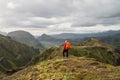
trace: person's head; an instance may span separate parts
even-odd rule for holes
[[[65,44],[67,41],[68,40],[65,40]]]

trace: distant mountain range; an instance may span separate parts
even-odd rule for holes
[[[98,37],[92,37],[92,38],[95,38],[104,43],[106,43],[114,46],[120,48],[120,32],[117,33],[112,35],[108,35],[108,36],[102,36],[100,37],[98,36]],[[80,43],[80,40],[81,40],[81,42],[90,39],[91,37],[87,37],[83,39],[75,39],[74,41],[76,41],[77,43]],[[78,41],[78,42],[77,42]]]
[[[58,46],[64,43],[65,39],[60,39],[46,34],[42,34],[41,36],[37,38],[46,48],[48,48],[52,46]]]
[[[19,42],[27,45],[35,48],[39,48],[41,51],[43,49],[43,45],[36,39],[35,38],[33,35],[28,32],[19,30],[20,31],[14,31],[7,34],[7,36],[11,37],[12,39]]]
[[[116,31],[114,31],[110,30],[110,31],[101,32],[97,33],[90,33],[86,34],[72,33],[65,33],[52,35],[51,36],[56,38],[63,39],[72,39],[83,38],[90,37],[94,37],[107,36],[115,34],[120,32],[120,30]]]
[[[120,33],[120,31],[108,31],[106,32],[97,33],[87,34],[80,34],[68,33],[64,33],[56,35],[50,35],[44,34],[37,38],[43,45],[51,47],[52,46],[58,46],[64,44],[65,39],[66,40],[70,41],[73,45],[79,45],[84,41],[90,38],[95,37],[98,39],[100,39],[100,41],[102,41],[106,43],[108,40],[106,38],[110,39],[108,37],[112,37],[111,38],[116,36],[113,36]],[[119,38],[115,38],[114,40],[120,40]],[[111,41],[112,40],[114,39],[112,39],[109,40],[109,44]]]
[[[118,45],[119,43],[119,39],[120,41],[119,37],[116,38],[114,35],[119,34],[120,32],[120,30],[116,31],[112,31],[113,30],[109,31],[97,33],[83,34],[65,33],[53,35],[41,34],[43,35],[39,36],[36,38],[31,34],[29,32],[23,31],[16,31],[8,33],[8,37],[9,36],[14,40],[22,43],[33,47],[35,48],[39,48],[41,50],[45,48],[50,48],[52,46],[58,46],[64,44],[64,41],[67,40],[71,42],[71,43],[75,45],[79,45],[85,40],[90,38],[95,37],[101,41],[105,42],[106,43],[114,44],[118,46],[120,45]],[[120,35],[116,35],[118,36]],[[113,38],[111,37],[115,37]]]
[[[8,75],[8,73],[18,69],[21,67],[23,67],[27,64],[28,64],[30,60],[33,60],[31,59],[39,54],[39,50],[37,49],[35,49],[26,45],[20,43],[15,41],[10,38],[6,36],[0,35],[0,72],[7,73]]]
[[[95,38],[104,43],[112,45],[116,47],[120,48],[120,32],[117,33],[112,35],[105,36],[91,37],[82,38],[81,40],[81,38],[75,39],[67,39],[71,42],[75,44],[72,45],[78,44],[76,45],[81,45],[81,43],[85,41],[90,39],[91,38]]]

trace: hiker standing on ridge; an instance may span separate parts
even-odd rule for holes
[[[66,39],[63,50],[63,57],[68,57],[68,51],[71,47],[70,42],[69,43]],[[65,54],[66,52],[66,56]]]

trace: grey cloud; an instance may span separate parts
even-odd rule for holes
[[[32,1],[30,3],[29,0],[24,1],[25,0],[20,1],[22,2],[19,2],[20,6],[16,9],[15,10],[18,14],[31,13],[33,16],[46,17],[48,18],[53,17],[69,16],[70,14],[71,13],[72,13],[74,8],[72,4],[72,1],[74,0],[32,0],[34,1],[30,0]]]
[[[114,25],[120,25],[120,17],[118,16],[116,17],[111,17],[97,18],[87,18],[83,19],[85,18],[79,19],[76,18],[73,22],[72,27],[91,27],[97,25],[103,25],[107,26]]]
[[[73,20],[74,20],[72,25],[74,28],[74,26],[78,27],[83,26],[91,26],[100,25],[98,24],[103,25],[114,25],[119,24],[120,18],[119,20],[120,14],[120,7],[119,9],[120,1],[118,0],[98,0],[100,1],[94,0],[90,1],[84,0],[84,6],[81,7],[83,8],[79,10],[77,17],[74,17]],[[82,15],[84,16],[81,16]]]
[[[72,27],[88,27],[98,25],[119,25],[120,21],[120,0],[0,0],[0,22],[1,26],[14,27],[28,27],[41,28],[46,28],[46,30],[48,26],[53,25],[59,24],[66,23],[68,22],[72,24]],[[16,5],[14,9],[10,9],[7,5],[10,1],[11,2]],[[36,18],[37,16],[38,20],[32,18],[36,17],[34,18]],[[55,18],[55,20],[51,20],[51,18]],[[66,18],[63,20],[61,20],[61,18]],[[45,18],[43,19],[39,19],[40,18]]]

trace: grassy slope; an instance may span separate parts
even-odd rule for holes
[[[59,57],[54,58],[50,60],[46,60],[33,66],[31,66],[23,70],[22,70],[7,78],[4,80],[119,80],[120,78],[120,67],[115,67],[111,65],[107,64],[104,64],[99,62],[92,58],[78,57],[71,56],[70,58],[64,58],[57,56]]]
[[[1,72],[0,73],[0,80],[1,80],[5,77],[7,77],[7,75]]]
[[[101,55],[100,55],[102,52],[100,54],[99,51],[102,51],[97,47],[95,47],[99,49],[94,49],[94,48],[89,50],[90,46],[89,47],[83,46],[72,46],[72,49],[70,51],[73,55],[76,54],[78,55],[73,56],[72,55],[68,58],[62,58],[62,47],[58,48],[51,48],[47,50],[41,54],[30,63],[35,65],[29,66],[29,67],[14,74],[6,78],[5,80],[10,80],[8,79],[15,80],[49,80],[119,80],[120,78],[120,66],[116,66],[118,67],[109,64],[98,62],[98,59],[101,58],[100,60],[105,60],[107,59],[103,59]],[[84,54],[84,51],[87,47],[87,51],[96,51],[93,53],[91,53],[93,58],[86,58],[92,56],[86,56],[89,54]],[[103,53],[108,54],[105,51],[107,50],[103,50],[103,51]],[[112,59],[108,57],[107,58],[108,61]],[[78,57],[80,54],[83,57]],[[83,52],[80,51],[82,50]],[[93,57],[96,56],[98,57]],[[96,54],[97,52],[97,56]],[[105,54],[104,56],[106,56]],[[78,56],[76,57],[74,56]]]
[[[110,46],[106,44],[101,43],[93,41],[94,43],[91,44],[91,40],[90,42],[84,43],[83,46],[72,46],[72,50],[71,48],[70,53],[71,54],[75,56],[71,56],[68,58],[62,58],[62,47],[58,48],[54,48],[54,47],[49,49],[45,51],[41,54],[31,61],[29,65],[33,64],[31,65],[33,66],[27,66],[29,67],[16,73],[6,78],[5,80],[10,80],[8,79],[15,80],[52,80],[119,80],[120,78],[120,66],[115,67],[117,66],[109,65],[112,64],[116,65],[115,64],[113,56],[117,56],[114,58],[119,60],[119,57],[120,59],[119,53],[116,52],[114,47]],[[105,63],[100,63],[103,62]],[[108,63],[110,64],[105,64]],[[101,62],[98,62],[99,61]]]

